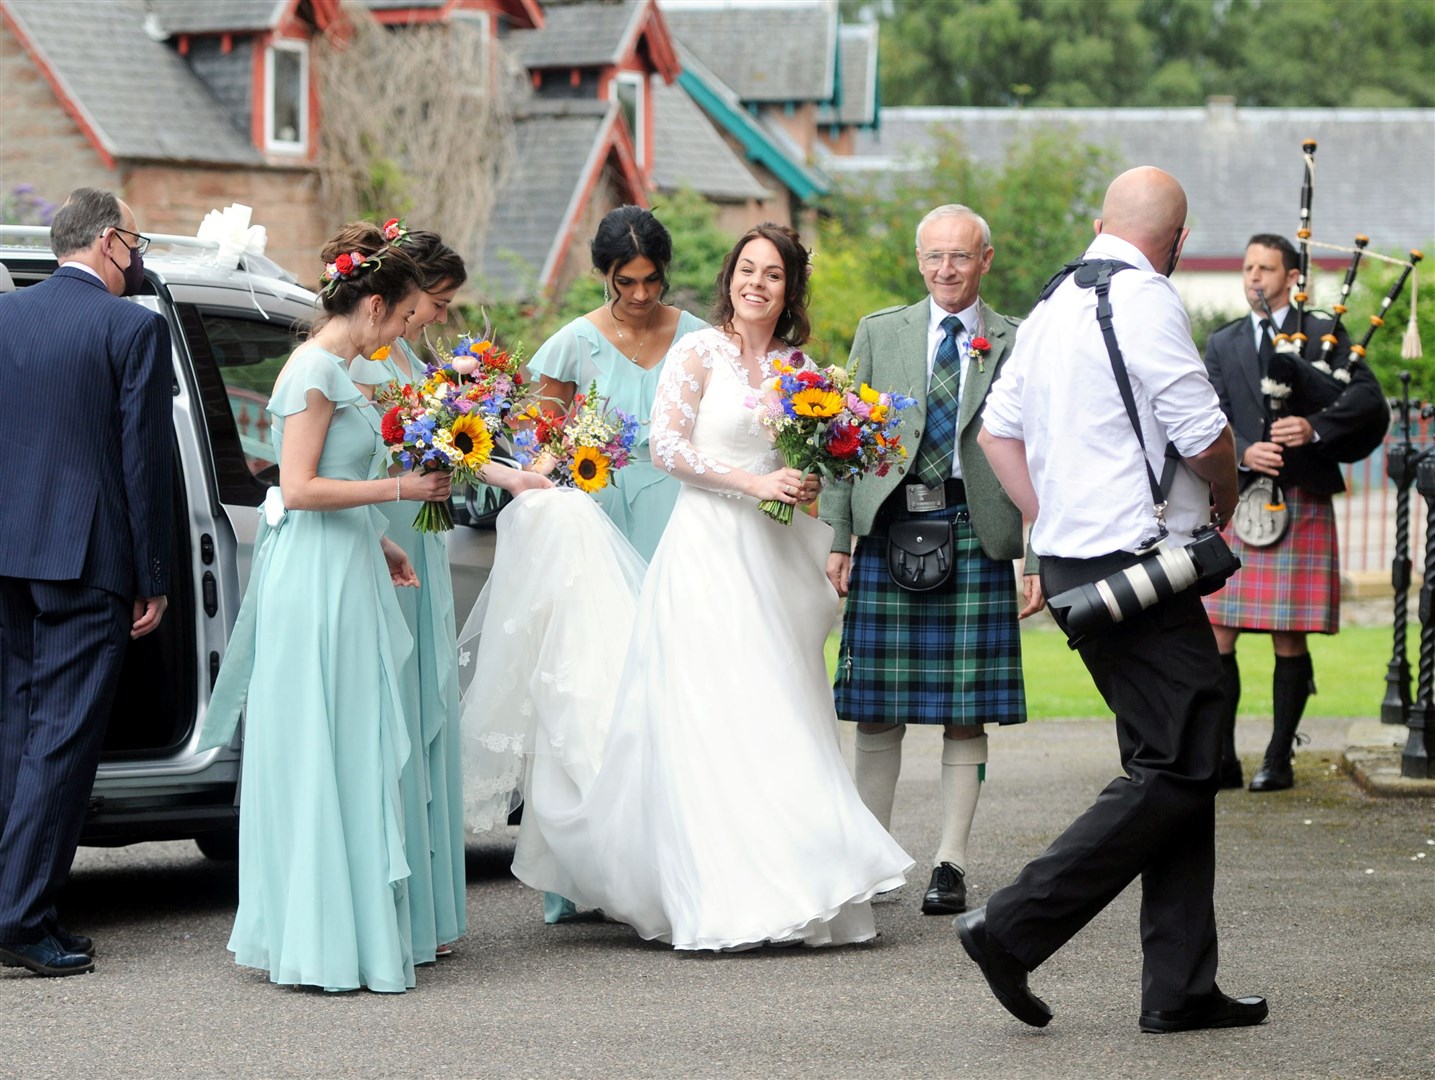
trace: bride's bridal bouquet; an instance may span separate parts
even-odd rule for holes
[[[612,472],[627,466],[640,426],[636,418],[617,408],[610,408],[607,399],[597,393],[596,383],[591,383],[586,394],[576,394],[572,404],[566,411],[545,409],[535,402],[522,418],[533,425],[528,432],[516,431],[514,438],[521,460],[539,458],[539,470],[548,473],[555,484],[594,493],[608,486]]]
[[[392,462],[408,469],[452,471],[455,484],[475,484],[478,471],[491,459],[495,436],[503,432],[509,415],[526,410],[532,390],[520,371],[521,357],[497,348],[490,338],[463,337],[451,348],[439,348],[420,381],[404,385],[394,382],[378,391],[375,399],[385,411],[381,423],[381,437],[390,450]],[[449,531],[454,525],[448,502],[424,502],[413,524],[421,532]]]
[[[760,423],[773,432],[774,443],[788,467],[807,472],[820,472],[831,480],[850,481],[867,471],[882,476],[908,455],[898,432],[901,411],[913,404],[915,399],[898,394],[877,391],[865,384],[858,384],[850,370],[836,365],[806,369],[804,355],[797,351],[788,362],[778,362],[753,402]],[[777,500],[763,500],[758,507],[779,523],[791,524],[795,507]]]

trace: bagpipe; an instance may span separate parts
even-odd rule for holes
[[[1274,327],[1273,352],[1266,371],[1267,408],[1273,419],[1281,415],[1309,416],[1327,409],[1350,406],[1352,423],[1348,434],[1326,449],[1340,461],[1357,461],[1376,450],[1388,432],[1390,412],[1382,394],[1358,393],[1359,387],[1352,387],[1352,378],[1365,361],[1372,337],[1385,322],[1385,316],[1408,282],[1415,279],[1415,268],[1424,254],[1412,249],[1407,260],[1368,251],[1369,237],[1358,233],[1352,248],[1314,240],[1311,226],[1317,142],[1310,138],[1302,142],[1304,169],[1300,197],[1298,277],[1294,294],[1295,322],[1289,335]],[[1359,343],[1351,343],[1341,357],[1341,338],[1349,336],[1342,322],[1349,310],[1347,305],[1362,259],[1375,259],[1401,266],[1401,273],[1382,300]],[[1343,252],[1351,256],[1341,287],[1339,299],[1331,309],[1332,324],[1320,336],[1318,353],[1311,347],[1306,316],[1316,317],[1311,301],[1311,252],[1313,248]],[[1413,286],[1410,320],[1402,344],[1402,357],[1416,359],[1421,353]],[[1271,317],[1270,305],[1261,297],[1266,316]]]

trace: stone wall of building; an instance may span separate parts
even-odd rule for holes
[[[252,207],[252,223],[264,226],[269,237],[266,256],[294,274],[302,284],[313,288],[321,270],[318,254],[327,236],[318,175],[310,168],[211,167],[157,163],[127,162],[124,168],[124,192],[145,232],[194,235],[207,212],[236,202]]]

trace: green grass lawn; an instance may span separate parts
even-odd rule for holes
[[[1393,641],[1390,626],[1362,626],[1345,628],[1336,636],[1313,635],[1309,638],[1318,692],[1306,707],[1310,715],[1351,718],[1377,718],[1385,691],[1385,677]],[[1028,629],[1021,634],[1029,716],[1034,719],[1105,716],[1108,712],[1078,656],[1067,647],[1064,636],[1055,629]],[[1268,635],[1246,634],[1237,642],[1242,678],[1241,716],[1271,716],[1272,651]],[[1413,675],[1418,651],[1418,625],[1413,625],[1406,637]],[[836,633],[827,640],[826,651],[829,672],[835,671],[839,638]]]

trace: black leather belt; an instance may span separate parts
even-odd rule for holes
[[[915,516],[908,511],[905,489],[909,484],[904,484],[895,489],[887,498],[879,510],[874,522],[874,528],[885,528],[891,521],[911,518]],[[946,479],[943,486],[945,503],[948,507],[966,504],[967,500],[964,481],[955,477]]]

